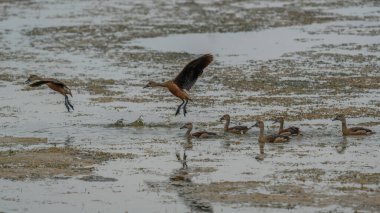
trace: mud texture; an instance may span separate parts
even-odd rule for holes
[[[88,151],[70,148],[48,148],[50,149],[45,149],[26,151],[20,151],[0,152],[0,163],[1,167],[0,178],[3,178],[13,180],[20,180],[29,179],[33,180],[54,177],[55,175],[74,176],[90,174],[93,170],[95,165],[110,160],[122,158],[133,159],[133,154],[114,154],[103,152]],[[82,178],[86,180],[88,178]]]
[[[110,211],[127,212],[214,212],[276,212],[280,211],[303,212],[380,212],[378,135],[380,131],[380,53],[380,3],[375,0],[320,1],[306,0],[278,1],[187,0],[165,1],[148,0],[72,1],[6,0],[0,2],[0,181],[2,191],[0,198],[0,212],[53,212],[106,212]],[[187,117],[173,115],[181,101],[164,89],[143,89],[149,80],[164,81],[173,79],[189,61],[205,53],[212,53],[215,59],[206,69],[189,93],[192,99],[189,103]],[[288,144],[258,144],[258,129],[250,129],[246,135],[234,135],[225,133],[219,119],[226,113],[231,114],[231,125],[253,125],[258,118],[265,120],[265,133],[277,133],[279,126],[271,123],[276,116],[286,116],[285,126],[299,126],[303,135],[292,137]],[[74,112],[66,113],[64,98],[47,87],[30,88],[24,82],[30,74],[56,78],[64,82],[71,88],[73,95],[70,99],[75,108]],[[372,129],[376,135],[341,137],[341,122],[331,121],[337,113],[346,114],[348,126],[360,126]],[[186,139],[180,127],[187,122],[193,122],[194,131],[205,130],[216,132],[219,137],[207,139]],[[178,160],[175,153],[181,153]]]

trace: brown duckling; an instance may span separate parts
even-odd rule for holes
[[[263,143],[267,142],[272,143],[280,143],[287,142],[291,139],[288,136],[284,135],[277,134],[267,135],[264,134],[264,122],[260,120],[258,120],[255,125],[251,126],[254,127],[258,127],[260,130],[260,134],[258,139],[259,143]]]
[[[280,128],[279,129],[278,134],[290,136],[291,135],[300,135],[300,132],[299,127],[292,126],[285,129],[284,128],[284,119],[285,121],[284,117],[277,117],[273,123],[278,123],[280,124]]]
[[[187,131],[185,135],[185,136],[190,137],[195,136],[193,137],[200,138],[208,138],[214,136],[218,135],[217,134],[212,132],[202,131],[196,132],[191,134],[191,132],[193,128],[193,127],[192,123],[187,123],[180,128],[181,129],[185,129],[186,127]]]
[[[230,115],[226,114],[220,118],[220,121],[224,121],[225,119],[226,123],[224,125],[224,131],[236,134],[243,134],[247,133],[247,131],[251,129],[246,126],[239,126],[229,127],[230,125]]]
[[[374,134],[376,133],[371,130],[366,128],[360,127],[355,127],[349,128],[347,127],[345,115],[341,114],[338,114],[333,120],[333,121],[340,120],[342,123],[342,134],[345,135],[367,135]]]
[[[28,79],[28,80],[25,81],[25,83],[29,83],[33,81],[36,81],[28,86],[33,87],[37,87],[42,85],[45,84],[51,89],[65,96],[65,105],[68,111],[70,112],[70,107],[73,111],[74,110],[74,106],[70,103],[69,98],[67,95],[73,96],[69,87],[65,86],[67,85],[58,80],[53,78],[42,78],[36,75],[30,75]]]

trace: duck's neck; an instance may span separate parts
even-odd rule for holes
[[[284,122],[282,119],[280,122],[280,126],[279,131],[281,132],[283,130],[284,126]]]
[[[167,87],[167,82],[159,83],[161,82],[154,82],[153,80],[153,85],[151,86],[156,87]]]
[[[224,126],[224,131],[228,131],[229,126],[230,122],[230,118],[228,118],[227,117],[226,122]]]
[[[343,134],[347,132],[347,128],[346,119],[343,119],[342,122],[342,130]]]
[[[186,137],[190,137],[193,135],[190,134],[192,130],[192,126],[191,128],[188,128],[186,133],[185,134]]]
[[[264,127],[265,126],[260,126],[259,143],[260,142],[262,142],[260,143],[265,142]]]

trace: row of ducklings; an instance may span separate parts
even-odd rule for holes
[[[280,125],[279,129],[277,134],[265,135],[264,130],[264,122],[261,120],[257,120],[256,124],[250,127],[246,126],[236,126],[230,127],[230,117],[227,113],[226,115],[221,116],[220,121],[225,121],[224,132],[227,132],[237,134],[246,134],[248,130],[253,127],[257,127],[260,129],[259,142],[280,143],[286,142],[290,140],[290,136],[301,135],[299,127],[292,126],[284,129],[284,121],[285,121],[284,117],[277,117],[274,121],[274,123],[279,123]],[[366,135],[373,134],[376,133],[369,129],[361,127],[356,127],[348,128],[347,125],[345,115],[339,113],[332,121],[339,120],[342,122],[342,135]],[[192,123],[187,123],[180,129],[187,129],[186,135],[187,137],[206,138],[217,136],[217,134],[213,132],[204,131],[200,131],[191,133],[193,127]]]

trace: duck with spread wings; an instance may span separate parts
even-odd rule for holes
[[[70,102],[68,98],[68,95],[72,96],[71,90],[62,82],[56,79],[50,78],[43,78],[36,75],[30,75],[30,76],[25,83],[27,83],[34,82],[29,85],[31,87],[37,87],[45,84],[51,89],[61,94],[65,97],[65,105],[68,111],[69,113],[71,108],[73,111],[74,109],[74,108],[72,104]]]
[[[165,87],[175,96],[181,99],[182,102],[177,108],[175,115],[179,114],[182,106],[184,116],[186,116],[187,110],[186,108],[189,100],[191,100],[189,95],[187,94],[185,90],[190,90],[197,80],[199,76],[203,73],[203,71],[213,60],[213,56],[210,54],[206,54],[194,60],[187,64],[184,68],[177,76],[174,80],[170,80],[162,83],[159,83],[154,81],[150,81],[144,88],[151,87]]]

